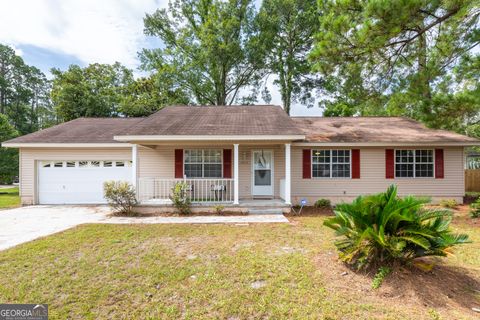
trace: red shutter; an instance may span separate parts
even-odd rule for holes
[[[226,178],[232,178],[232,150],[230,149],[224,149],[223,152],[223,177]]]
[[[386,179],[394,179],[395,173],[395,169],[394,154],[394,150],[392,149],[387,149],[386,148],[385,153],[386,175]]]
[[[310,179],[311,177],[311,149],[303,149],[303,179]]]
[[[360,177],[360,149],[353,149],[351,150],[352,162],[352,170],[351,175],[352,179],[359,179]]]
[[[444,150],[442,149],[435,149],[435,178],[439,179],[443,179],[444,177]]]
[[[183,178],[183,149],[175,149],[175,178]]]

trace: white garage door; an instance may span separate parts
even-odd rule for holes
[[[131,161],[100,161],[93,160],[89,161],[39,161],[38,176],[38,195],[40,204],[90,204],[107,203],[103,196],[103,182],[110,180],[121,180],[131,182],[132,178]]]

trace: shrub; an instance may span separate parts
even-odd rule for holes
[[[454,234],[449,230],[452,214],[449,210],[434,208],[425,208],[424,204],[429,203],[429,200],[409,196],[402,199],[397,197],[397,190],[396,186],[390,186],[386,192],[364,197],[360,196],[350,204],[339,204],[335,210],[335,217],[327,219],[324,224],[337,232],[343,239],[336,241],[335,245],[340,252],[340,257],[344,262],[357,269],[381,266],[387,264],[397,262],[404,263],[423,256],[446,256],[452,246],[468,242],[468,236],[463,234]]]
[[[137,214],[133,209],[137,203],[135,190],[129,182],[125,181],[108,181],[103,184],[104,194],[105,198],[113,209],[115,213],[124,215],[133,216]]]
[[[190,199],[188,196],[189,185],[185,182],[180,182],[175,184],[175,185],[172,189],[172,194],[170,197],[170,199],[177,210],[182,214],[187,214],[191,213],[191,208],[190,210],[191,203]]]
[[[470,205],[470,214],[472,218],[479,218],[480,216],[480,198],[471,204]]]
[[[443,199],[445,200],[441,200],[439,204],[441,204],[439,205],[445,208],[449,208],[452,209],[457,207],[458,205],[458,203],[453,199]]]
[[[225,207],[222,205],[215,205],[214,208],[215,212],[220,215],[224,213],[224,211]]]
[[[467,192],[464,194],[468,197],[471,197],[476,199],[480,198],[480,192]]]
[[[315,202],[314,207],[317,208],[331,208],[331,201],[327,199],[319,199]]]

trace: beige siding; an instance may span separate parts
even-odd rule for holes
[[[22,148],[20,151],[20,191],[22,202],[22,204],[31,204],[36,203],[36,181],[37,161],[46,160],[131,160],[131,148],[105,148],[79,149],[43,148]]]
[[[170,179],[174,179],[174,153],[175,147],[166,146],[159,146],[155,149],[139,146],[138,149],[138,163],[137,161],[138,178],[149,178]]]
[[[302,147],[292,147],[292,200],[297,203],[301,198],[308,198],[310,203],[319,198],[329,198],[336,202],[343,200],[350,200],[361,194],[369,194],[383,191],[392,183],[398,184],[400,195],[413,194],[418,195],[431,196],[435,199],[446,198],[454,198],[460,201],[464,194],[464,175],[463,171],[464,155],[463,148],[445,148],[445,179],[426,178],[412,179],[405,178],[393,179],[385,179],[385,148],[361,148],[361,179],[323,179],[319,178],[307,179],[302,179]],[[131,148],[89,149],[65,149],[53,148],[47,149],[21,148],[20,153],[20,191],[23,204],[30,204],[35,203],[36,160],[131,160]],[[147,147],[139,146],[137,167],[138,178],[151,177],[167,179],[174,179],[174,149],[179,148],[201,148],[210,147],[226,149],[233,149],[233,144],[222,144],[205,146],[197,144],[193,145]],[[251,198],[252,174],[252,150],[258,149],[273,150],[274,156],[274,196],[279,198],[280,180],[285,178],[285,157],[283,144],[254,146],[240,143],[239,152],[239,194],[242,199]]]
[[[382,192],[391,184],[397,184],[400,195],[412,194],[422,196],[430,196],[435,199],[442,198],[454,198],[460,201],[464,194],[464,173],[463,148],[444,148],[444,165],[445,179],[423,178],[407,178],[385,179],[385,148],[363,148],[360,152],[361,179],[333,178],[322,178],[302,179],[302,148],[295,146],[292,150],[292,195],[294,202],[298,202],[301,198],[305,197],[311,202],[319,198],[329,198],[335,202],[342,200],[349,200],[359,195]]]

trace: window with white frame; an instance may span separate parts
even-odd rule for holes
[[[415,178],[416,177],[434,177],[434,161],[433,150],[396,150],[395,157],[395,176],[400,178],[407,177]]]
[[[184,157],[184,173],[187,178],[222,178],[222,150],[218,149],[189,149],[185,150]]]
[[[339,150],[335,149],[333,150],[312,150],[312,177],[323,178],[349,178],[351,175],[351,155],[350,150]]]

